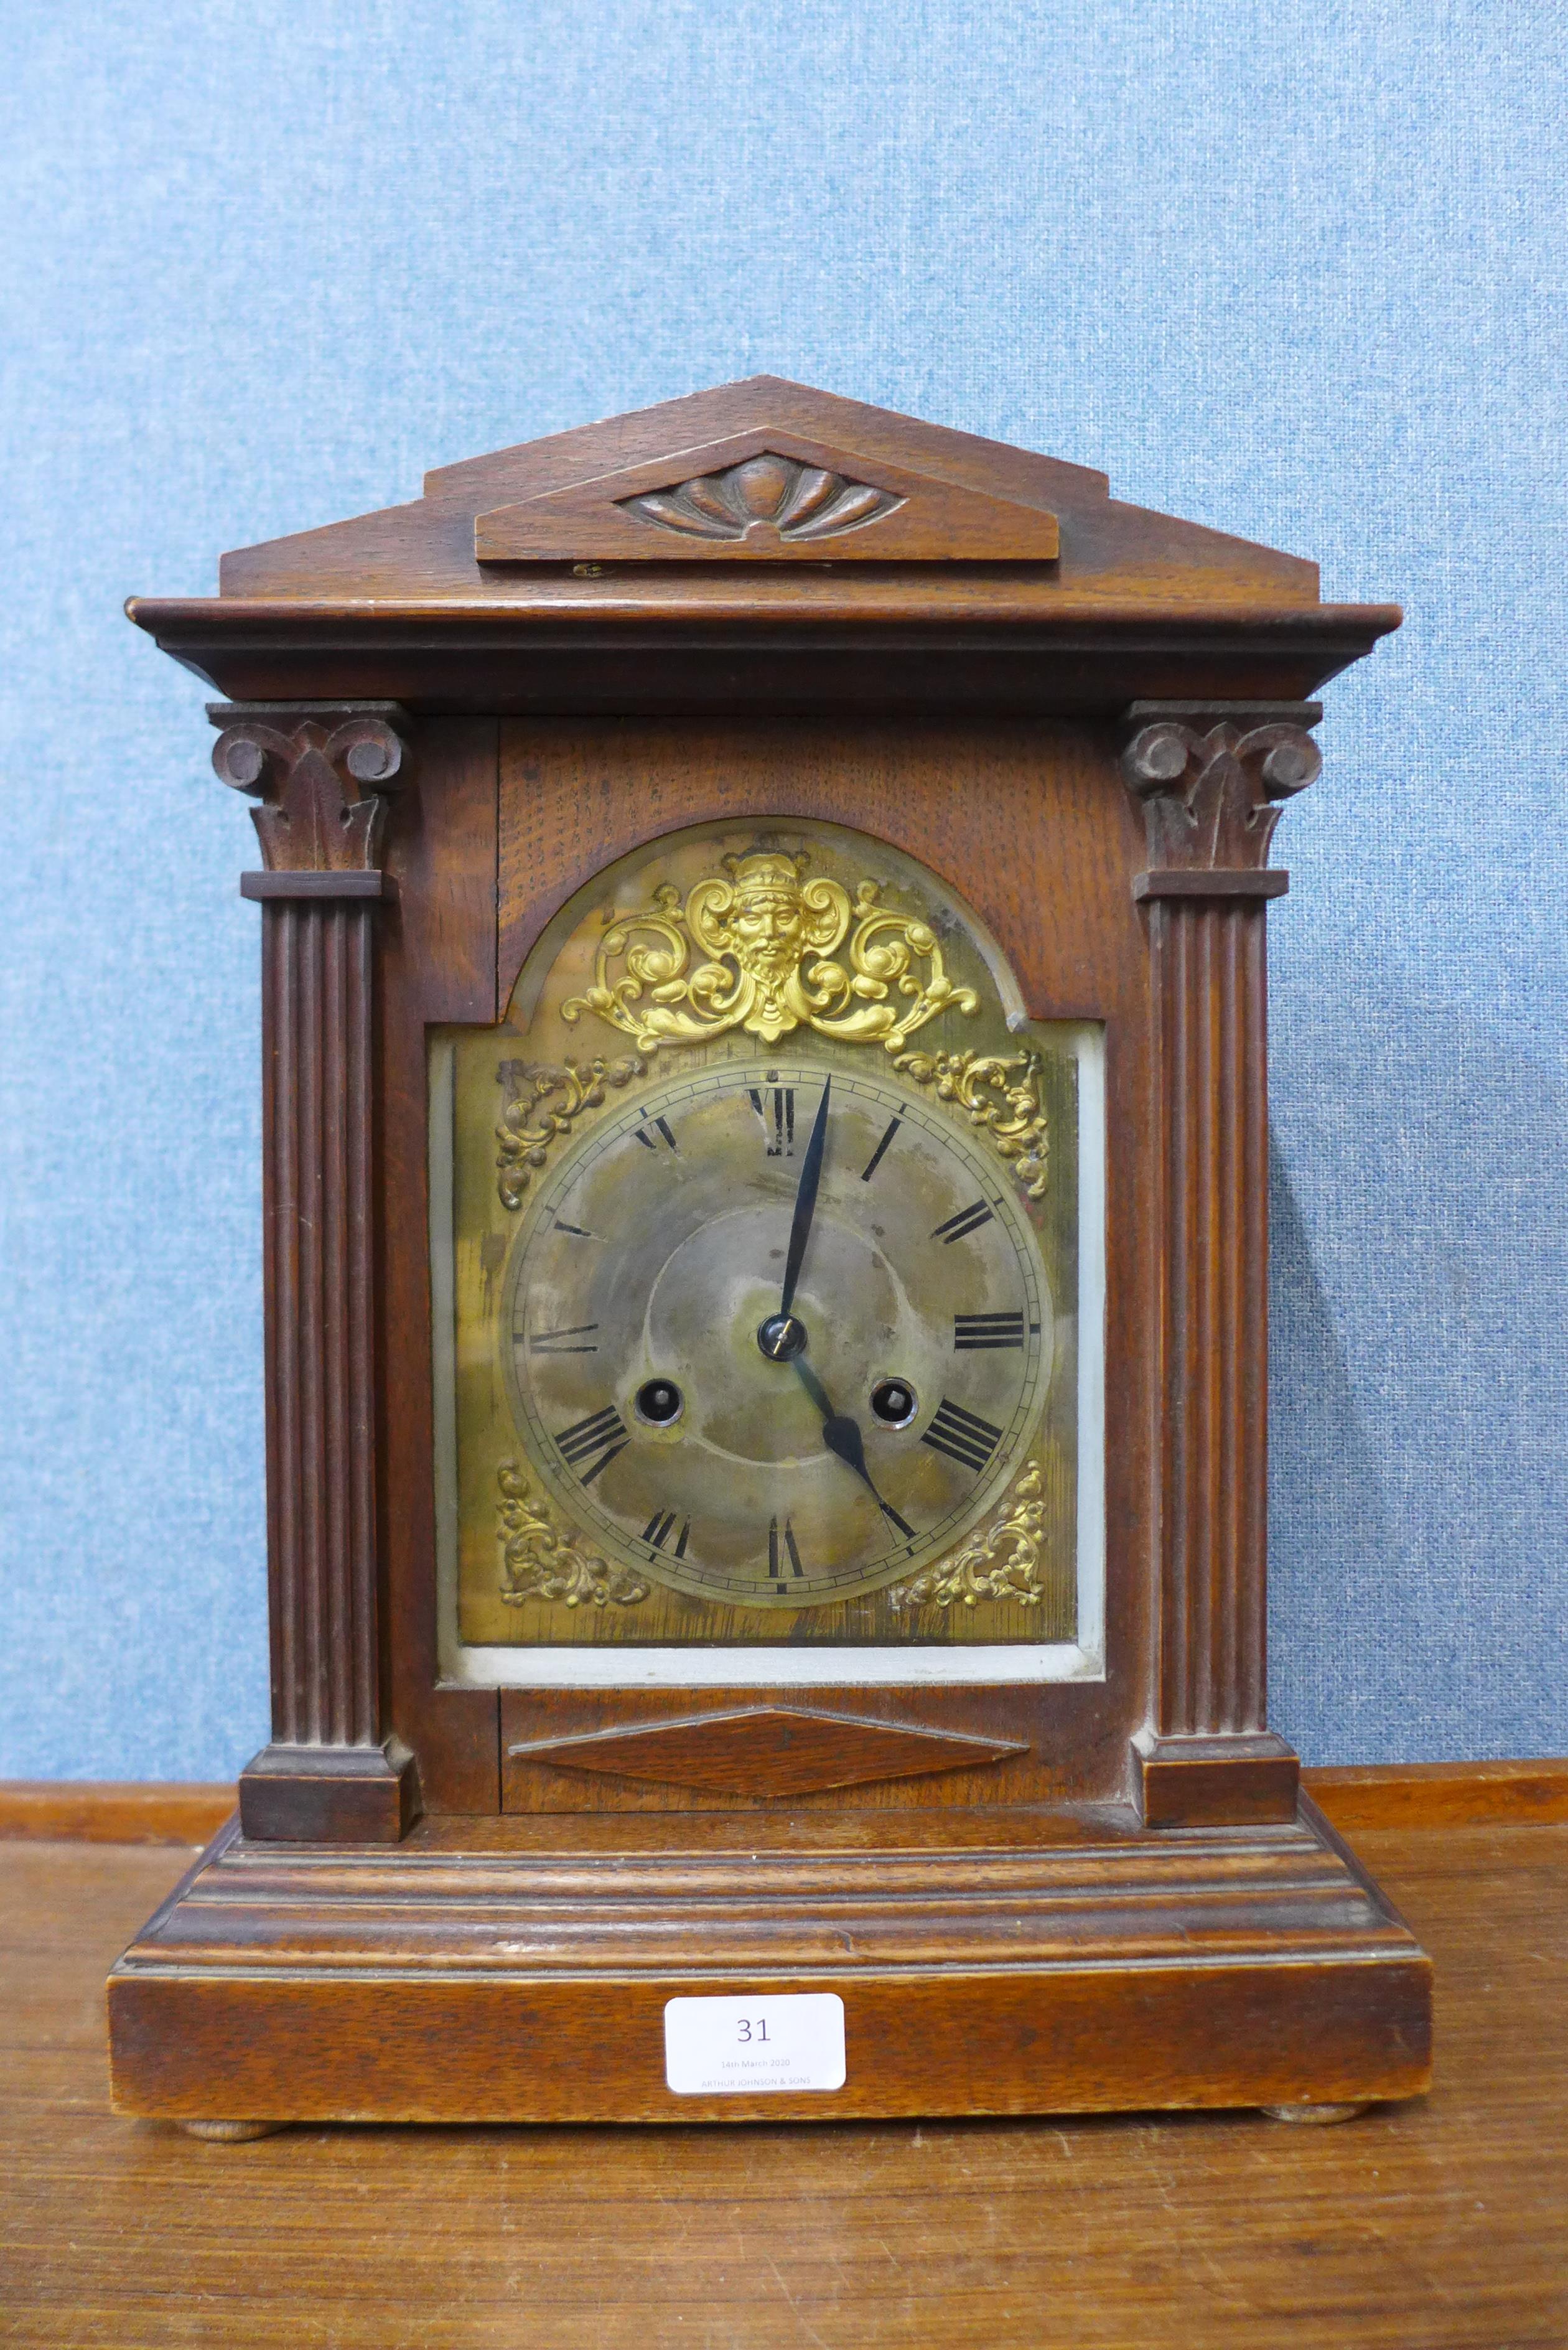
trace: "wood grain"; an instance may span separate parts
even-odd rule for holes
[[[1150,905],[1150,951],[1157,1000],[1165,1281],[1163,1384],[1158,1405],[1162,1472],[1162,1573],[1157,1728],[1164,1737],[1255,1731],[1264,1727],[1264,1597],[1266,1503],[1267,1137],[1263,913],[1255,903],[1168,900]]]
[[[1147,902],[1152,996],[1155,1130],[1162,1251],[1160,1363],[1155,1440],[1159,1461],[1159,1602],[1152,1725],[1138,1747],[1145,1817],[1169,1827],[1222,1818],[1291,1818],[1297,1800],[1295,1757],[1266,1731],[1268,1149],[1265,899],[1236,889],[1238,876],[1262,878],[1281,802],[1315,778],[1322,761],[1307,728],[1322,715],[1318,704],[1199,709],[1190,702],[1132,708],[1122,772],[1144,806],[1149,869],[1134,879],[1134,895]]]
[[[774,1705],[693,1714],[566,1738],[558,1737],[508,1745],[505,1759],[527,1771],[539,1765],[766,1797],[785,1796],[940,1771],[974,1770],[1021,1750],[998,1741],[929,1731],[923,1728]]]
[[[1170,1827],[1290,1820],[1295,1816],[1300,1782],[1299,1759],[1282,1738],[1269,1731],[1229,1732],[1217,1736],[1155,1737],[1145,1731],[1135,1740],[1141,1814],[1147,1826]]]
[[[1302,1786],[1337,1829],[1426,1828],[1441,1825],[1568,1824],[1568,1760],[1540,1760],[1316,1767],[1302,1772]],[[0,1781],[0,1838],[202,1846],[209,1843],[236,1807],[237,1791],[233,1784]]]
[[[857,1807],[909,1814],[931,1807],[961,1818],[981,1804],[993,1819],[1012,1804],[1034,1803],[1064,1791],[1121,1794],[1127,1774],[1125,1738],[1106,1740],[1106,1721],[1116,1721],[1116,1703],[1099,1683],[1054,1684],[1052,1700],[1042,1697],[1040,1686],[908,1683],[897,1686],[784,1684],[767,1690],[771,1701],[817,1711],[827,1705],[866,1719],[918,1726],[933,1733],[991,1742],[983,1765],[861,1785],[854,1799]],[[669,1716],[672,1699],[668,1688],[624,1687],[595,1690],[510,1689],[502,1691],[503,1799],[505,1814],[581,1815],[604,1810],[647,1814],[673,1809],[701,1813],[709,1824],[730,1810],[768,1808],[778,1799],[760,1793],[705,1786],[701,1792],[552,1767],[545,1754],[524,1765],[504,1750],[556,1739],[588,1737],[617,1727],[628,1730]],[[757,1703],[758,1689],[742,1685],[706,1688],[691,1696],[707,1708],[734,1710]],[[816,1817],[825,1831],[840,1799],[826,1788],[793,1794],[791,1804]]]
[[[1291,2130],[1252,2114],[621,2130],[301,2128],[250,2146],[199,2145],[169,2125],[128,2123],[107,2111],[99,1981],[114,1949],[169,1887],[180,1863],[161,1853],[13,1845],[0,1856],[0,2337],[24,2350],[142,2350],[221,2340],[234,2350],[1250,2350],[1284,2341],[1299,2350],[1560,2350],[1568,2334],[1561,2204],[1568,2147],[1568,2007],[1561,1968],[1542,1959],[1568,1941],[1568,1826],[1367,1834],[1364,1849],[1438,1960],[1439,2059],[1431,2096],[1326,2130]]]
[[[338,601],[134,598],[130,616],[169,653],[228,695],[256,701],[393,695],[417,712],[514,714],[815,712],[1112,716],[1136,697],[1307,698],[1400,623],[1397,606],[1208,606],[1199,582],[1188,601],[1112,606],[1005,578],[945,578],[926,589],[864,564],[855,597],[804,565],[791,570],[786,597],[774,575],[755,585],[740,567],[639,567],[638,582],[545,577],[495,599],[402,604],[359,588]],[[746,580],[744,609],[736,610],[736,580]]]
[[[1045,1808],[981,1815],[1001,1842],[910,1845],[901,1814],[877,1813],[852,1848],[831,1819],[816,1850],[717,1841],[701,1813],[688,1814],[680,1841],[637,1814],[619,1814],[616,1842],[585,1853],[574,1817],[535,1818],[531,1846],[463,1851],[461,1823],[424,1822],[399,1846],[341,1850],[250,1844],[228,1829],[115,1965],[109,1993],[115,2101],[125,2111],[201,2119],[641,2120],[815,2116],[814,2097],[676,2099],[663,2083],[660,2014],[670,1996],[779,1990],[835,1992],[844,2001],[856,2056],[832,2110],[845,2116],[1329,2102],[1414,2095],[1427,2084],[1430,1964],[1370,1881],[1309,1809],[1294,1825],[1149,1833],[1127,1805]]]
[[[391,1725],[418,1756],[424,1801],[441,1814],[493,1813],[499,1808],[498,1698],[493,1690],[441,1687],[437,1612],[429,1170],[429,1028],[442,1023],[492,1024],[497,1017],[497,726],[488,718],[428,720],[421,732],[419,777],[393,811],[386,858],[400,897],[379,931],[381,1021],[376,1047],[380,1118],[379,1287],[385,1307],[379,1336],[379,1471],[386,1621],[398,1627],[382,1665]]]
[[[966,487],[769,425],[757,425],[742,433],[648,463],[618,470],[480,515],[475,519],[475,554],[480,562],[573,560],[799,562],[1055,562],[1061,548],[1056,515],[1040,506]]]
[[[232,1783],[109,1783],[66,1781],[0,1781],[0,1839],[70,1840],[99,1844],[205,1846],[237,1807],[237,1788]]]
[[[240,1777],[240,1811],[251,1837],[399,1836],[418,1801],[410,1755],[383,1742],[378,1602],[372,1061],[374,947],[387,791],[400,782],[409,754],[388,704],[367,710],[215,708],[214,766],[221,778],[258,798],[254,818],[269,876],[308,877],[314,892],[267,897],[262,909],[264,1268],[272,1741]]]
[[[516,582],[484,582],[475,557],[474,518],[501,505],[532,500],[628,468],[655,466],[667,481],[683,478],[680,456],[760,431],[791,433],[854,474],[857,462],[1055,514],[1060,518],[1061,569],[1041,600],[1120,599],[1272,603],[1291,609],[1316,602],[1318,572],[1310,562],[1109,499],[1105,473],[763,375],[435,470],[416,503],[228,555],[220,571],[223,598],[437,597],[518,596]],[[904,584],[870,563],[856,569],[884,572],[878,600],[901,598]],[[801,582],[833,590],[836,578],[805,572]],[[582,598],[584,582],[557,583]]]
[[[270,1558],[274,1612],[273,1739],[279,1745],[379,1743],[371,1222],[371,912],[359,903],[276,904],[264,912],[263,971],[265,1292],[269,1305],[267,1360]]]
[[[1489,1823],[1503,1825],[1568,1823],[1568,1759],[1322,1767],[1303,1773],[1306,1788],[1324,1813],[1340,1828],[1422,1828]]]

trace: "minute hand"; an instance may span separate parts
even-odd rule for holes
[[[825,1150],[831,1082],[831,1076],[825,1079],[821,1101],[808,1139],[796,1193],[785,1264],[779,1315],[789,1315],[797,1285],[811,1230]]]

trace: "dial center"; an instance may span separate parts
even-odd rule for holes
[[[808,1341],[808,1333],[803,1322],[794,1315],[775,1314],[765,1318],[757,1330],[757,1342],[763,1356],[771,1361],[785,1363],[794,1359],[805,1350]]]

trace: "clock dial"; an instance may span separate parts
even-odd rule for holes
[[[1102,1334],[1100,1036],[1088,1024],[1031,1019],[996,947],[943,881],[888,844],[833,827],[709,824],[650,839],[582,886],[529,945],[499,1028],[432,1032],[431,1157],[440,1555],[452,1608],[442,1619],[456,1668],[477,1678],[570,1677],[586,1649],[635,1652],[638,1675],[671,1679],[701,1650],[783,1677],[794,1650],[818,1679],[826,1651],[855,1649],[859,1672],[884,1679],[909,1645],[931,1678],[959,1676],[935,1651],[1006,1643],[1069,1659],[1099,1539],[1097,1489],[1084,1513],[1079,1424],[1096,1408]]]
[[[518,1432],[545,1489],[607,1558],[656,1583],[752,1609],[811,1608],[910,1576],[954,1547],[1005,1490],[1034,1437],[1052,1371],[1053,1315],[1039,1245],[1003,1166],[960,1118],[878,1066],[842,1067],[807,1059],[737,1060],[642,1087],[560,1152],[530,1198],[506,1262],[500,1326],[503,1375]]]

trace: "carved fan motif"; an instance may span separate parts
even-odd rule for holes
[[[762,545],[831,538],[881,519],[905,504],[902,498],[827,470],[766,452],[722,471],[696,477],[670,489],[642,494],[618,502],[628,515],[686,536],[712,540],[753,541]]]

